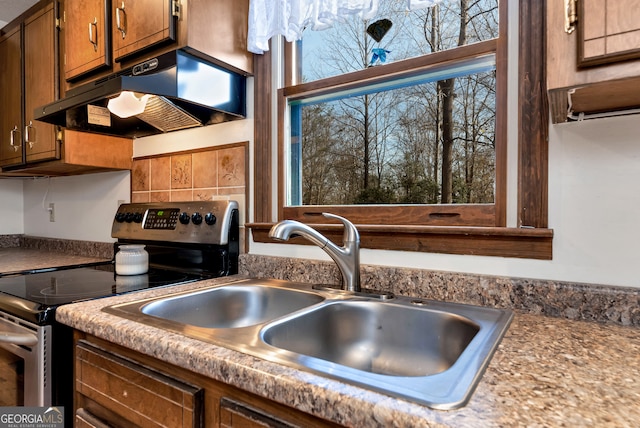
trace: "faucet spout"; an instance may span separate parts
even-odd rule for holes
[[[360,241],[359,234],[355,226],[351,222],[344,218],[330,213],[322,213],[324,217],[336,219],[342,222],[344,226],[343,241],[343,246],[339,247],[319,232],[304,223],[292,220],[285,220],[280,222],[273,226],[269,233],[270,237],[281,241],[285,241],[296,235],[302,236],[322,249],[335,261],[343,277],[343,286],[344,290],[359,292],[360,288],[359,261],[359,247]]]

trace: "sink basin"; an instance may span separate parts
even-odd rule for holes
[[[439,409],[454,409],[466,405],[514,315],[507,310],[386,295],[346,292],[333,289],[314,288],[310,285],[284,281],[248,279],[172,295],[139,300],[108,307],[103,311],[158,328],[169,330],[196,339],[298,369],[312,372]]]
[[[479,331],[479,326],[468,319],[450,313],[424,310],[385,303],[365,301],[331,303],[287,320],[273,324],[263,330],[262,339],[269,345],[296,353],[310,356],[363,371],[393,376],[427,376],[445,371],[453,365]]]
[[[144,314],[184,324],[207,328],[238,328],[262,323],[289,314],[298,310],[321,302],[325,299],[319,295],[281,288],[259,286],[255,285],[229,285],[224,287],[210,289],[184,295],[154,301],[143,306],[140,310]]]
[[[141,312],[144,314],[184,324],[207,328],[239,328],[258,324],[281,317],[290,313],[321,302],[324,298],[316,294],[288,289],[253,285],[230,285],[225,287],[209,289],[198,292],[156,300],[141,307]]]

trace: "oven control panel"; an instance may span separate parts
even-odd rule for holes
[[[180,215],[180,210],[173,208],[171,209],[148,209],[145,217],[144,218],[143,228],[148,229],[168,229],[172,230],[175,229]]]
[[[143,203],[121,204],[116,213],[113,221],[111,237],[118,239],[213,244],[224,245],[228,243],[231,227],[237,227],[238,205],[236,201],[206,201]]]

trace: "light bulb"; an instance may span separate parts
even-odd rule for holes
[[[119,96],[109,100],[107,107],[109,111],[121,118],[126,118],[140,114],[145,110],[148,98],[151,96],[147,94],[139,94],[128,91],[123,91]]]

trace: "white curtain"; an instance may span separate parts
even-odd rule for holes
[[[300,40],[303,30],[308,27],[312,30],[321,30],[331,27],[333,23],[351,15],[357,14],[363,19],[370,19],[376,16],[379,0],[250,0],[248,28],[248,50],[254,53],[261,54],[268,50],[268,42],[274,35],[283,35],[287,41]],[[407,0],[407,10],[412,10],[429,7],[444,0]]]

